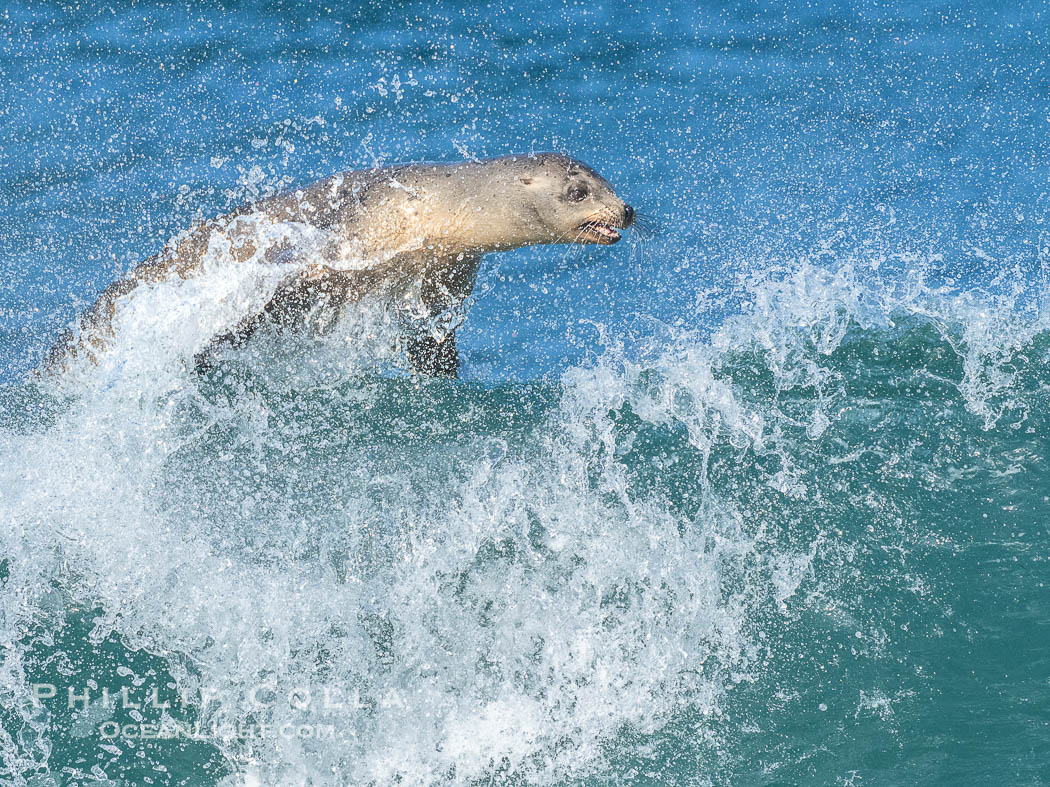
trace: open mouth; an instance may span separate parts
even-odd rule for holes
[[[619,231],[613,225],[595,221],[590,221],[581,225],[579,240],[583,242],[590,242],[602,244],[612,244],[618,242],[621,238]]]

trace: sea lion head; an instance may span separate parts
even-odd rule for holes
[[[616,194],[614,188],[591,167],[560,153],[514,155],[445,165],[408,165],[394,170],[383,193],[404,219],[404,235],[413,239],[422,236],[427,247],[440,250],[442,256],[454,256],[457,251],[486,253],[542,244],[614,244],[621,239],[620,231],[635,222],[635,210]]]
[[[534,235],[530,243],[614,244],[621,239],[620,230],[629,227],[634,221],[635,210],[616,194],[612,186],[593,169],[586,164],[557,153],[544,153],[510,157],[516,177],[515,187],[520,193],[523,218]]]

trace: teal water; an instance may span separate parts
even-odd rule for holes
[[[340,8],[236,5],[205,13],[169,6],[69,10],[10,5],[0,64],[5,153],[0,159],[0,369],[0,782],[18,785],[569,784],[1039,784],[1050,782],[1050,534],[1050,326],[1046,304],[1046,124],[1050,114],[1043,6],[926,5],[537,8],[528,4]],[[531,148],[563,148],[594,165],[662,226],[658,236],[599,250],[527,250],[488,261],[461,337],[463,380],[417,380],[405,374],[382,309],[363,308],[328,338],[264,336],[199,378],[185,369],[195,349],[187,329],[259,282],[196,280],[144,296],[98,370],[57,389],[27,376],[60,330],[101,286],[198,215],[213,215],[248,197],[337,170],[391,160],[451,159]]]

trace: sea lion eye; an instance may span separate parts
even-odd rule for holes
[[[575,184],[568,189],[568,198],[574,202],[579,202],[586,198],[588,194],[588,190],[585,185]]]

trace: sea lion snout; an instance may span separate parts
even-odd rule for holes
[[[634,221],[635,215],[635,209],[629,204],[624,206],[624,213],[622,223],[622,228],[629,228]]]

